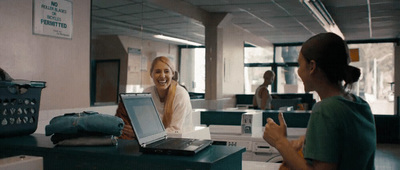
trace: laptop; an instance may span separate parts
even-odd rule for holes
[[[131,121],[133,129],[136,135],[137,140],[140,146],[139,151],[143,153],[172,154],[170,155],[194,155],[202,150],[212,144],[213,140],[206,140],[183,138],[171,138],[167,137],[167,133],[160,118],[150,93],[121,93],[120,95],[123,104]]]

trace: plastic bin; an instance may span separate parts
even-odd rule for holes
[[[41,91],[45,86],[46,82],[40,81],[15,80],[11,81],[0,81],[0,137],[13,136],[24,135],[28,135],[36,131],[38,123],[39,109],[40,103]]]

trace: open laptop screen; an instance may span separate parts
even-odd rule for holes
[[[135,96],[123,97],[123,101],[126,108],[135,130],[136,135],[138,139],[142,139],[159,133],[166,132],[161,122],[156,109],[153,102],[150,94],[143,96]]]

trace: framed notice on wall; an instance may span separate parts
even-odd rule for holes
[[[73,24],[72,19],[72,14],[73,6],[71,0],[33,0],[33,34],[52,36],[62,38],[66,38],[71,39],[72,37]]]

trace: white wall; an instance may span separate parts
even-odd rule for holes
[[[223,28],[223,48],[224,68],[225,72],[224,77],[223,92],[224,96],[227,96],[244,93],[244,44],[245,42],[249,43],[254,44],[262,48],[269,47],[273,46],[273,44],[267,41],[253,35],[247,32],[235,25],[232,24]]]
[[[244,58],[244,43],[243,34],[241,29],[232,24],[223,28],[223,51],[224,69],[223,92],[224,96],[229,95],[236,94],[244,92],[244,69],[243,71],[244,66],[243,64]]]
[[[177,45],[160,42],[158,42],[147,40],[142,40],[138,38],[126,36],[119,36],[121,42],[124,47],[124,49],[132,48],[141,49],[142,53],[143,56],[147,57],[147,71],[141,71],[140,74],[132,73],[128,73],[128,76],[127,85],[132,85],[133,81],[135,83],[139,82],[131,79],[141,79],[141,88],[145,88],[154,84],[150,76],[150,70],[151,64],[154,58],[162,55],[167,57],[170,56],[175,57],[174,62],[176,70],[178,70],[179,65],[178,64],[178,49]]]
[[[90,45],[90,0],[79,0],[73,1],[73,32],[72,39],[65,39],[32,34],[32,28],[33,0],[0,0],[0,9],[0,67],[7,71],[14,79],[23,79],[47,82],[47,87],[42,91],[40,108],[41,110],[90,107],[89,75],[90,57],[89,59]]]

